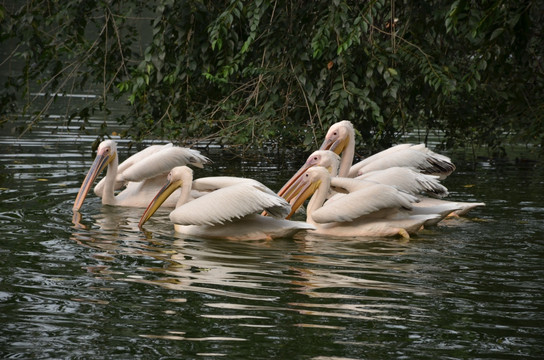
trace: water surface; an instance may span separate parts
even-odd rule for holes
[[[95,136],[77,136],[77,125],[51,133],[55,126],[45,123],[20,139],[10,127],[0,129],[0,225],[4,233],[0,241],[0,357],[9,358],[214,359],[363,359],[444,358],[541,359],[544,355],[544,191],[544,172],[538,164],[494,163],[483,161],[471,164],[458,163],[459,169],[444,182],[454,200],[487,202],[487,206],[472,211],[467,218],[449,219],[407,241],[399,239],[365,239],[297,238],[272,241],[221,241],[176,236],[164,210],[151,219],[144,233],[136,227],[143,209],[104,207],[92,193],[81,210],[83,227],[73,226],[71,205],[92,159],[90,148]],[[217,174],[253,177],[277,190],[303,160],[294,164],[279,164],[263,159],[225,163],[217,158],[217,151],[208,154],[215,162],[210,168],[196,171],[196,177]],[[122,160],[136,151],[127,141],[118,141]]]

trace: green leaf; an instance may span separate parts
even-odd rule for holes
[[[490,40],[493,40],[499,36],[504,32],[504,28],[501,27],[494,30],[490,37]]]
[[[383,73],[383,77],[387,84],[388,86],[391,83],[392,79],[390,73],[387,71]]]

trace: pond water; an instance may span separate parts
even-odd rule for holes
[[[299,237],[270,241],[226,241],[178,237],[163,211],[150,220],[145,233],[136,227],[143,210],[103,206],[91,192],[81,211],[83,228],[72,225],[72,204],[84,176],[93,159],[90,148],[95,136],[77,136],[77,126],[52,132],[55,126],[45,123],[20,139],[11,127],[0,128],[0,225],[3,233],[0,242],[0,358],[215,359],[434,359],[443,358],[542,359],[544,352],[544,173],[540,164],[492,163],[458,164],[458,170],[444,181],[454,200],[487,202],[462,219],[449,219],[407,241],[399,239],[307,239]],[[196,172],[196,176],[223,174],[256,178],[276,191],[304,159],[286,165],[264,160],[225,163],[210,152],[214,165]],[[121,160],[135,152],[126,141],[119,142]]]

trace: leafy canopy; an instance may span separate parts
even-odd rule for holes
[[[19,7],[0,6],[1,42],[12,49],[2,61],[4,87],[0,91],[1,122],[10,121],[17,115],[30,115],[26,128],[52,113],[51,106],[63,93],[91,92],[98,96],[81,107],[67,105],[65,118],[87,121],[99,111],[109,120],[116,120],[127,126],[121,135],[136,138],[159,137],[181,142],[207,140],[239,147],[244,150],[268,144],[286,147],[315,148],[331,123],[346,119],[354,122],[368,151],[390,145],[414,128],[442,132],[445,146],[485,145],[499,151],[507,141],[544,145],[543,37],[544,5],[541,1],[495,1],[396,0],[345,1],[341,0],[296,1],[124,0],[91,1],[81,0],[52,1],[28,0]],[[47,102],[36,104],[35,92],[48,93]],[[120,102],[127,105],[127,111],[112,113],[110,109]]]

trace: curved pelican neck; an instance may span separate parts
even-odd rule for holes
[[[347,177],[353,162],[355,151],[355,133],[353,128],[350,128],[348,132],[348,143],[342,153],[338,174],[339,177]]]
[[[176,204],[176,208],[177,208],[188,202],[190,200],[190,196],[192,188],[192,180],[193,180],[192,176],[186,175],[188,176],[184,176],[183,181],[181,188],[181,193]]]
[[[118,157],[116,152],[113,159],[108,165],[106,173],[103,193],[102,198],[102,203],[110,205],[114,203],[115,199],[115,186],[118,170]]]
[[[306,222],[307,222],[313,225],[316,225],[315,221],[314,221],[312,216],[313,212],[317,210],[322,207],[325,202],[326,201],[331,182],[330,176],[326,176],[328,177],[323,177],[321,183],[316,191],[309,200],[306,211],[307,213],[307,217]]]

